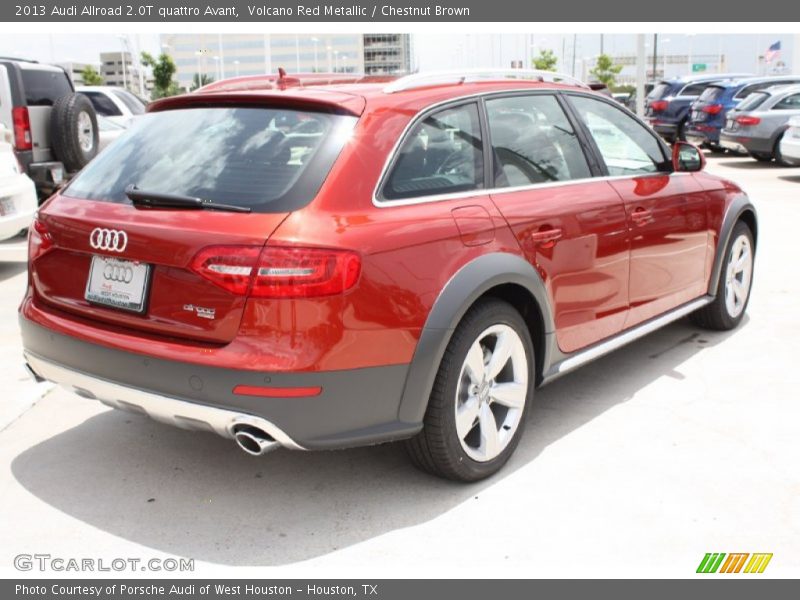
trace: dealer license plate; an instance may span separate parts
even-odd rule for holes
[[[151,267],[147,264],[122,259],[100,256],[93,256],[91,263],[85,295],[85,299],[91,302],[140,313],[144,311],[147,287]]]

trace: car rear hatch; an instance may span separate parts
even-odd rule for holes
[[[247,298],[249,269],[272,233],[289,214],[310,202],[318,191],[356,121],[356,116],[326,105],[302,107],[217,104],[207,102],[144,115],[128,132],[80,173],[65,190],[42,208],[31,236],[31,276],[37,301],[81,318],[109,323],[152,334],[224,344],[236,336]]]
[[[672,82],[666,81],[662,81],[657,84],[646,98],[645,105],[645,117],[655,117],[667,110],[669,101],[665,99],[671,95],[675,86]]]
[[[703,123],[712,120],[718,115],[723,112],[723,107],[721,100],[725,90],[724,86],[715,85],[711,85],[705,88],[696,101],[691,104],[691,121],[694,123]]]
[[[33,155],[33,160],[37,162],[46,161],[51,161],[56,159],[51,150],[50,120],[53,103],[59,98],[74,91],[68,76],[64,70],[56,67],[34,63],[20,62],[20,71],[24,91],[27,114],[30,126]]]

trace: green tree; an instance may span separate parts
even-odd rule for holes
[[[141,52],[141,63],[145,66],[151,67],[153,71],[154,85],[153,97],[158,98],[174,95],[179,92],[178,84],[172,80],[177,68],[173,60],[168,54],[162,53],[156,58],[148,52]]]
[[[206,74],[195,73],[192,79],[192,83],[189,91],[194,91],[204,86],[214,82],[214,79],[210,76]]]
[[[544,49],[540,51],[539,56],[533,59],[533,65],[535,69],[549,71],[555,71],[558,60],[553,51],[548,49]]]
[[[601,54],[597,59],[594,68],[590,70],[589,74],[596,79],[611,88],[615,85],[616,77],[622,70],[624,66],[615,64],[614,63],[611,57],[605,54]]]
[[[81,78],[85,85],[90,86],[94,86],[101,85],[105,82],[103,78],[92,65],[87,65],[81,72]]]

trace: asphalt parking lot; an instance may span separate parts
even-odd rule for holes
[[[800,405],[798,401],[800,338],[797,226],[800,221],[800,168],[786,169],[738,157],[710,157],[708,170],[738,181],[753,198],[761,217],[754,286],[747,317],[738,331],[714,334],[679,321],[538,391],[521,445],[503,472],[491,479],[471,486],[445,482],[415,471],[395,445],[322,453],[275,452],[259,459],[244,454],[230,440],[174,429],[26,379],[15,314],[26,280],[25,266],[0,264],[0,351],[3,388],[0,428],[0,575],[24,576],[12,567],[15,554],[44,553],[61,557],[118,558],[193,557],[197,576],[410,576],[691,577],[706,552],[767,552],[775,554],[763,577],[800,577]],[[261,567],[256,571],[229,571],[234,566]]]

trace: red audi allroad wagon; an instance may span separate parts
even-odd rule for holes
[[[29,283],[19,312],[26,360],[32,374],[114,407],[133,410],[184,428],[217,432],[256,456],[275,448],[330,449],[403,440],[415,465],[443,477],[468,481],[487,477],[502,467],[517,446],[536,387],[686,314],[708,329],[731,329],[741,321],[750,295],[757,230],[755,208],[736,184],[704,172],[704,157],[695,147],[681,142],[670,148],[634,114],[576,80],[549,72],[479,71],[376,79],[321,75],[244,77],[214,83],[194,93],[157,101],[128,132],[43,205],[30,232]]]

